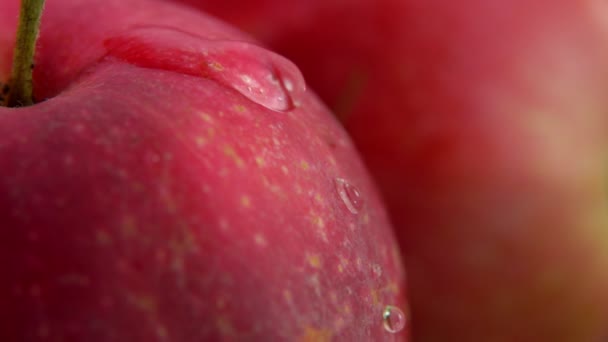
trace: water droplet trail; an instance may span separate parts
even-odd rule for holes
[[[342,178],[336,178],[335,180],[336,188],[340,197],[349,211],[353,214],[358,214],[361,209],[362,209],[364,202],[360,192],[356,187],[344,179]]]
[[[251,43],[239,41],[205,39],[176,29],[154,26],[134,29],[122,34],[106,40],[104,43],[109,55],[131,64],[141,67],[165,70],[214,80],[237,91],[253,102],[275,111],[289,111],[295,108],[295,98],[306,90],[305,82],[298,68],[288,60],[270,51]]]

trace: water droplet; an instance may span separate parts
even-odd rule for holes
[[[346,206],[349,211],[353,214],[357,214],[362,209],[364,202],[360,192],[355,186],[351,184],[343,178],[336,178],[335,181],[338,193],[340,197]]]
[[[305,82],[299,69],[291,62],[277,54],[251,43],[238,41],[218,40],[211,40],[172,28],[151,26],[133,29],[121,35],[108,39],[104,43],[109,55],[137,66],[171,71],[211,79],[237,91],[253,102],[275,111],[289,111],[294,109],[297,103],[294,99],[306,90]]]
[[[397,307],[388,305],[385,308],[383,312],[383,318],[384,326],[385,330],[391,333],[397,333],[404,329],[406,324],[406,317],[403,311]]]

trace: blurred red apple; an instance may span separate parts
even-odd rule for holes
[[[182,0],[223,18],[248,31],[298,64],[310,84],[339,116],[358,147],[385,196],[404,251],[412,304],[413,341],[604,341],[608,336],[608,219],[606,154],[608,150],[608,3],[595,0],[488,1],[484,0],[318,0],[285,1],[267,0]]]
[[[348,137],[326,109],[306,87],[298,69],[288,60],[257,46],[252,39],[215,20],[186,8],[151,0],[52,0],[45,6],[34,74],[36,105],[20,108],[0,108],[0,341],[330,341],[407,341],[404,277],[396,242],[377,194]],[[16,0],[1,0],[0,42],[11,42],[0,47],[1,80],[7,78],[18,5]]]

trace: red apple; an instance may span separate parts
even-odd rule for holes
[[[407,327],[398,332],[407,319],[403,272],[395,239],[378,195],[345,132],[306,86],[297,68],[285,59],[256,45],[250,38],[216,20],[183,7],[154,0],[50,0],[44,11],[34,74],[36,105],[20,108],[0,108],[0,341],[330,341],[407,341]],[[14,0],[1,0],[0,42],[10,42],[16,23],[18,2]],[[0,46],[0,77],[6,82],[12,44]]]
[[[290,1],[262,0],[182,0],[220,16],[259,37],[272,48],[292,59],[302,70],[309,83],[341,118],[381,187],[400,237],[411,291],[413,341],[604,341],[608,336],[608,219],[606,154],[608,149],[608,3],[595,0],[488,1],[484,0],[312,0]]]

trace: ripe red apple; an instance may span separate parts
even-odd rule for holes
[[[290,1],[262,0],[182,0],[217,15],[252,33],[278,52],[295,61],[311,85],[340,117],[381,187],[397,229],[408,270],[412,309],[413,341],[604,341],[608,336],[608,218],[606,153],[608,149],[608,3],[595,0],[488,1],[484,0],[312,0]]]
[[[164,2],[149,0],[51,0],[45,5],[34,73],[36,105],[20,108],[0,108],[0,341],[330,341],[407,341],[407,327],[398,333],[407,319],[403,272],[395,239],[378,195],[345,132],[305,85],[297,68],[285,59],[256,45],[250,38],[216,20],[186,8]],[[0,5],[0,78],[6,81],[16,21],[18,4],[16,0],[1,0]]]

